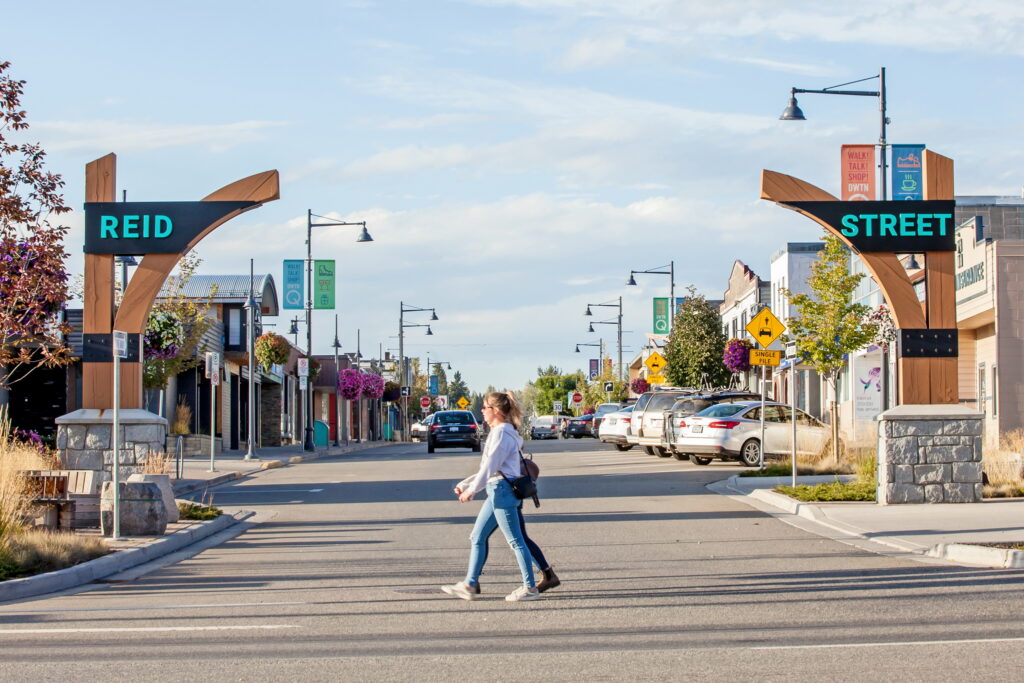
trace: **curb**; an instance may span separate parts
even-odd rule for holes
[[[238,523],[254,515],[253,511],[240,511],[231,515],[225,513],[213,520],[159,538],[142,546],[114,553],[64,569],[34,576],[0,582],[0,602],[22,599],[64,590],[92,582],[145,563],[177,551]]]
[[[837,522],[827,517],[817,505],[802,502],[767,489],[756,489],[749,491],[738,488],[736,480],[738,476],[734,475],[728,479],[708,484],[706,488],[723,495],[734,495],[752,498],[788,514],[801,517],[821,526],[844,535],[909,553],[956,563],[997,568],[1024,568],[1024,551],[959,543],[941,543],[928,547],[870,534],[865,530]]]

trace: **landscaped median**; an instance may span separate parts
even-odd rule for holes
[[[115,550],[103,556],[68,568],[28,577],[8,580],[0,582],[0,602],[26,598],[71,588],[107,577],[175,552],[217,533],[252,516],[254,512],[240,511],[233,514],[223,514],[209,521],[190,521],[181,523],[179,529],[160,537],[130,540],[139,544]]]

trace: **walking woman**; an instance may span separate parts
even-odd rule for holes
[[[485,396],[483,402],[483,415],[491,430],[483,450],[479,469],[475,474],[461,482],[454,489],[460,502],[467,503],[480,491],[486,489],[487,497],[480,510],[471,537],[471,550],[467,575],[463,581],[441,587],[446,593],[467,600],[475,599],[479,593],[479,578],[487,557],[487,540],[496,525],[500,528],[514,553],[522,575],[523,585],[505,597],[507,601],[533,600],[539,598],[532,567],[533,560],[524,537],[519,510],[520,501],[516,498],[508,481],[521,476],[520,449],[523,442],[517,429],[521,421],[521,412],[512,392],[492,392]]]

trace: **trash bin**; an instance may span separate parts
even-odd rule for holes
[[[325,422],[318,420],[314,422],[314,446],[319,447],[327,447],[329,444],[329,425]]]
[[[392,438],[392,429],[390,424],[385,423],[383,426],[383,439],[386,441],[390,441]]]

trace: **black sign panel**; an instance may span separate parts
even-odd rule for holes
[[[954,200],[930,200],[926,201],[823,201],[787,202],[783,205],[801,210],[823,221],[848,240],[858,252],[920,253],[930,251],[954,251],[955,205]]]
[[[243,201],[198,201],[193,202],[110,202],[85,204],[85,253],[94,254],[137,255],[164,253],[180,254],[185,252],[190,242],[212,224],[235,211],[256,206],[257,202]]]

